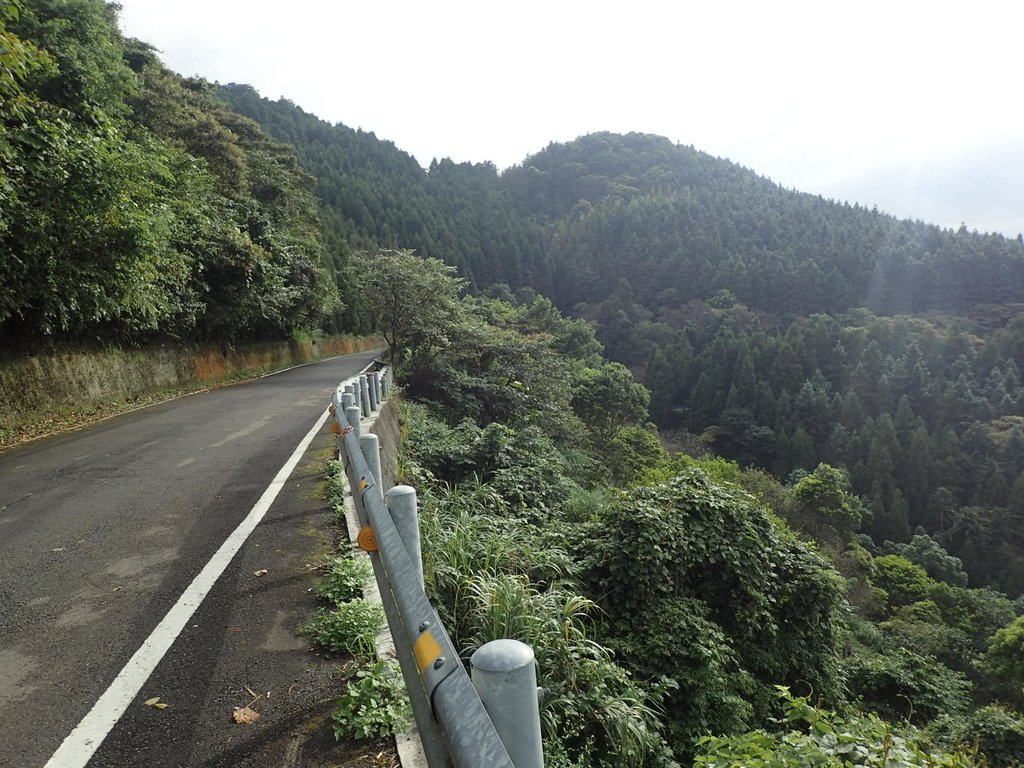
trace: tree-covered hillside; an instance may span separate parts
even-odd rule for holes
[[[3,0],[0,4],[0,333],[4,350],[30,351],[54,344],[86,344],[174,339],[226,342],[284,336],[294,329],[316,327],[337,307],[336,291],[324,263],[319,219],[311,181],[288,146],[271,141],[256,123],[224,107],[204,81],[184,80],[165,69],[147,44],[122,38],[116,23],[116,7],[97,0]]]
[[[866,512],[843,471],[823,463],[791,485],[717,457],[668,456],[647,419],[648,395],[621,364],[603,360],[589,324],[562,316],[543,296],[516,303],[458,295],[465,283],[441,262],[392,251],[360,258],[363,291],[387,338],[407,402],[401,470],[420,495],[426,591],[464,655],[500,636],[520,638],[536,650],[539,683],[549,690],[541,708],[546,765],[561,768],[708,766],[1012,766],[1024,755],[1024,732],[1019,685],[1023,606],[990,589],[970,589],[961,563],[927,535],[872,555],[854,532]]]
[[[246,86],[227,86],[220,93],[282,140],[293,141],[306,166],[319,176],[324,215],[344,237],[336,253],[359,249],[371,242],[403,245],[456,266],[476,290],[506,297],[525,286],[552,297],[560,308],[592,322],[610,357],[628,364],[651,387],[651,415],[664,430],[685,430],[683,443],[794,479],[825,461],[846,469],[869,511],[863,526],[877,544],[907,541],[918,526],[964,560],[974,584],[994,584],[1017,595],[1024,591],[1024,509],[1020,508],[1024,430],[1024,246],[1019,239],[949,230],[782,188],[737,165],[656,136],[597,134],[549,147],[499,175],[492,166],[435,162],[425,170],[393,145],[340,125],[330,126],[287,102],[268,102]]]
[[[602,133],[551,146],[501,175],[520,213],[546,225],[551,258],[559,270],[557,301],[566,307],[603,301],[620,281],[627,280],[638,303],[651,310],[678,307],[694,300],[708,300],[725,289],[750,308],[791,316],[861,307],[887,314],[935,310],[964,311],[978,304],[1024,302],[1024,246],[1017,240],[945,230],[918,222],[899,221],[883,213],[787,190],[735,164],[655,136],[639,134],[620,135]]]
[[[552,289],[552,271],[546,259],[540,228],[516,212],[493,164],[455,163],[448,159],[433,162],[426,171],[408,154],[368,133],[337,124],[332,126],[284,99],[274,102],[263,98],[250,86],[232,84],[220,87],[217,92],[235,109],[259,122],[275,139],[293,144],[306,169],[317,177],[316,193],[322,203],[326,240],[341,269],[353,251],[376,247],[410,247],[423,257],[438,258],[457,267],[476,289],[503,281],[517,287],[529,285],[546,293]]]
[[[846,469],[868,508],[862,528],[876,544],[908,542],[919,527],[964,561],[973,584],[994,584],[1016,596],[1024,592],[1024,393],[1019,376],[1024,362],[1024,247],[1018,240],[942,229],[782,189],[742,168],[651,136],[601,134],[550,148],[503,175],[522,213],[545,224],[561,302],[595,323],[610,355],[641,372],[652,393],[652,415],[662,428],[686,429],[703,446],[743,464],[771,469],[780,479],[810,471],[822,460]]]

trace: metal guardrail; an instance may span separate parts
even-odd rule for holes
[[[408,486],[396,486],[384,493],[377,435],[361,435],[361,418],[370,416],[391,393],[391,369],[368,370],[339,385],[332,399],[346,470],[361,527],[359,545],[369,553],[429,768],[543,768],[537,683],[532,648],[514,639],[495,640],[482,646],[471,656],[472,680],[424,591],[415,490]]]

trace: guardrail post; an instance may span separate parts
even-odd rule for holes
[[[416,573],[420,587],[424,588],[424,578],[416,493],[413,487],[406,485],[399,485],[391,488],[384,495],[385,503],[399,533]]]
[[[535,656],[530,646],[514,639],[500,639],[486,643],[471,655],[471,679],[515,768],[543,768],[544,763],[539,712],[539,693],[536,680]]]
[[[378,410],[382,401],[382,395],[380,383],[380,372],[373,372],[370,378],[371,386]]]
[[[381,374],[381,381],[382,397],[386,400],[390,394],[390,384],[389,377],[390,369],[385,369]]]
[[[465,768],[516,768],[441,621],[418,582],[417,570],[388,508],[376,493],[354,493],[353,498],[361,522],[369,521],[376,535],[378,551],[370,556],[410,697],[430,768],[453,765]],[[359,480],[373,477],[354,429],[342,433],[349,487],[361,487]],[[359,419],[359,408],[354,406],[347,412]]]
[[[367,379],[366,374],[359,374],[358,381],[359,399],[362,410],[362,415],[368,417],[371,412]]]
[[[350,392],[346,391],[341,397],[342,409],[343,414],[349,408],[355,406],[355,398]]]
[[[379,410],[380,406],[380,401],[379,390],[377,386],[377,374],[372,372],[368,374],[368,387],[370,395],[371,405],[373,410]]]
[[[354,405],[345,409],[345,416],[354,433],[357,438],[361,435],[361,418],[360,409]]]
[[[358,440],[359,448],[363,455],[369,469],[375,485],[375,491],[381,500],[384,500],[383,486],[379,445],[379,439],[376,434],[368,433],[360,436]]]

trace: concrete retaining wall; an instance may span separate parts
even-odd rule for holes
[[[11,428],[49,413],[88,409],[88,405],[104,401],[130,399],[170,390],[191,389],[247,375],[253,375],[338,355],[370,349],[381,344],[377,338],[338,337],[299,342],[268,343],[242,346],[226,350],[217,347],[193,348],[163,346],[149,349],[115,350],[47,355],[0,362],[0,428]]]

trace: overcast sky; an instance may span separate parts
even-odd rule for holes
[[[900,0],[728,1],[473,0],[335,0],[121,0],[124,33],[155,45],[171,70],[216,81],[249,83],[270,99],[286,97],[321,118],[370,131],[414,155],[425,166],[435,157],[511,166],[550,143],[597,131],[654,133],[734,161],[791,188],[880,208],[901,217],[1015,236],[1024,230],[1024,110],[1021,81],[1024,4],[1005,0]]]

